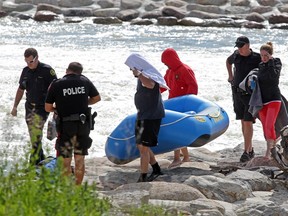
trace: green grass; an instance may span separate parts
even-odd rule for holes
[[[52,173],[46,169],[42,169],[40,175],[36,175],[35,169],[26,170],[20,169],[17,165],[8,174],[4,175],[4,169],[0,168],[0,215],[31,216],[57,215],[77,216],[81,215],[85,216],[92,215],[103,215],[103,213],[108,212],[111,207],[108,199],[99,199],[95,185],[89,185],[86,183],[80,186],[76,186],[73,178],[64,177],[61,172],[59,167]]]
[[[52,172],[47,169],[42,167],[37,175],[35,168],[31,167],[24,169],[17,164],[7,172],[5,164],[0,167],[0,216],[71,216],[116,216],[120,215],[143,216],[161,216],[168,215],[163,208],[149,205],[142,205],[140,208],[118,209],[113,208],[108,198],[100,198],[95,184],[89,185],[85,182],[79,186],[75,185],[75,181],[73,178],[63,176],[61,162],[58,162],[57,168]]]

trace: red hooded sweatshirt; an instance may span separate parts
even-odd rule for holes
[[[172,98],[184,95],[191,94],[197,95],[198,91],[198,85],[193,70],[187,65],[181,62],[177,53],[174,49],[171,48],[167,48],[162,54],[161,60],[168,68],[164,77],[165,80],[167,84],[170,89],[168,98]],[[161,88],[161,92],[163,92],[167,89]]]

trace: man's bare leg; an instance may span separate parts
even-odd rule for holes
[[[249,121],[247,121],[241,120],[242,128],[242,132],[244,139],[244,151],[246,151],[248,153],[252,151],[252,145],[253,129],[253,122]]]
[[[84,177],[85,171],[85,160],[84,162],[85,156],[83,155],[74,155],[75,165],[75,177],[76,185],[81,185]],[[70,165],[70,169],[71,171],[71,167]]]

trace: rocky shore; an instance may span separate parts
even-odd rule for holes
[[[254,148],[257,156],[245,164],[239,162],[239,158],[242,153],[242,144],[233,149],[227,149],[216,152],[211,152],[204,148],[197,148],[189,149],[191,157],[191,162],[186,162],[175,168],[169,170],[168,166],[171,162],[173,158],[173,152],[161,155],[157,155],[157,160],[161,167],[164,174],[152,182],[136,183],[139,176],[139,159],[124,165],[117,165],[112,163],[106,158],[86,159],[86,175],[84,180],[90,184],[96,183],[101,196],[108,197],[112,200],[113,205],[117,210],[115,215],[120,215],[121,210],[130,207],[139,207],[144,204],[149,204],[164,207],[169,215],[205,215],[245,216],[249,215],[282,216],[288,215],[288,209],[287,190],[288,186],[287,177],[278,167],[276,162],[272,159],[268,160],[263,157],[266,147],[264,142],[254,142]]]
[[[175,25],[188,26],[213,27],[221,27],[252,28],[261,29],[266,28],[271,29],[275,28],[282,29],[288,29],[288,0],[80,0],[0,0],[0,17],[12,16],[24,20],[33,19],[40,22],[46,21],[48,22],[60,20],[69,23],[77,23],[90,18],[96,24],[120,24],[124,22],[130,22],[131,25],[162,25],[171,26]]]

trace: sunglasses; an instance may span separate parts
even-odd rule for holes
[[[25,63],[31,64],[35,62],[37,57],[36,55],[33,59],[34,60],[28,61],[24,60],[27,62]]]

